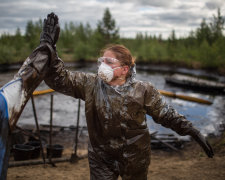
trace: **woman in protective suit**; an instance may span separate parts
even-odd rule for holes
[[[212,149],[208,143],[198,130],[193,127],[192,123],[187,120],[164,101],[157,89],[149,82],[144,82],[135,80],[135,65],[134,60],[129,50],[122,45],[108,45],[102,52],[102,57],[98,58],[98,74],[79,72],[72,72],[65,69],[63,62],[60,58],[56,57],[51,63],[47,74],[44,79],[48,86],[57,91],[70,96],[81,99],[85,101],[85,110],[89,136],[88,156],[90,169],[90,176],[92,180],[107,179],[117,179],[119,175],[125,180],[130,179],[138,180],[139,179],[147,179],[148,167],[150,163],[150,136],[146,121],[146,114],[150,115],[155,122],[173,130],[181,135],[190,135],[200,144],[209,157],[213,157],[213,153]]]
[[[102,56],[98,60],[99,69],[97,74],[78,72],[72,72],[65,69],[62,61],[57,55],[55,51],[55,46],[59,36],[59,29],[58,18],[54,13],[50,13],[44,22],[43,29],[40,40],[41,42],[40,46],[30,55],[13,80],[0,89],[1,96],[0,103],[8,105],[0,110],[0,124],[7,124],[6,128],[0,130],[3,148],[1,146],[0,157],[0,172],[2,180],[6,178],[9,150],[7,143],[8,141],[8,126],[13,129],[26,103],[34,90],[43,79],[53,89],[66,95],[81,99],[85,101],[85,110],[89,136],[88,156],[90,169],[90,176],[92,180],[112,180],[117,179],[119,175],[125,180],[143,180],[147,178],[148,167],[150,163],[150,136],[146,121],[146,114],[150,115],[156,123],[160,124],[175,131],[181,135],[190,135],[200,144],[209,157],[213,157],[213,153],[212,149],[208,143],[198,130],[194,128],[190,122],[185,119],[185,117],[176,112],[172,107],[167,105],[155,87],[149,82],[144,82],[135,80],[135,64],[130,52],[127,48],[121,45],[115,45],[107,46],[102,52]],[[10,93],[14,89],[17,93]],[[15,103],[13,99],[17,100]]]

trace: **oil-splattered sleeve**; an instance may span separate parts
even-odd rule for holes
[[[173,130],[179,134],[180,135],[192,135],[200,132],[195,128],[194,128],[191,122],[187,120],[184,116],[180,114],[171,106],[166,103],[164,97],[161,96],[157,89],[153,87],[154,86],[149,83],[148,82],[146,86],[145,99],[145,108],[147,112],[148,115],[152,116],[153,120],[157,123],[167,128],[169,128]]]
[[[50,69],[44,80],[48,86],[57,91],[66,95],[67,95],[84,100],[85,100],[85,89],[90,82],[91,81],[95,78],[95,74],[81,72],[75,71],[70,71],[66,69],[65,70],[64,64],[62,60],[56,56],[55,60],[51,63]]]

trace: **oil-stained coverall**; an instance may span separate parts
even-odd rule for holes
[[[147,179],[147,171],[150,161],[150,136],[146,121],[146,114],[150,115],[156,123],[160,124],[175,131],[181,135],[192,135],[198,132],[189,121],[170,106],[166,104],[164,100],[154,86],[149,82],[145,82],[139,81],[134,78],[135,75],[134,66],[131,70],[132,74],[124,85],[114,88],[106,83],[95,74],[79,72],[72,72],[65,69],[64,64],[58,57],[53,62],[47,75],[45,81],[51,88],[66,95],[81,99],[85,101],[85,110],[89,136],[90,141],[88,151],[91,179],[117,179],[119,173],[125,179]]]

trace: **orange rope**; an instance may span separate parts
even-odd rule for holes
[[[48,93],[54,92],[54,90],[52,89],[45,89],[47,90],[34,91],[33,94],[34,96],[38,95],[42,95]]]

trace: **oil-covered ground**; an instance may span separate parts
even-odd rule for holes
[[[225,135],[209,139],[209,140],[213,147],[216,155],[212,159],[207,157],[199,146],[199,145],[194,142],[191,142],[185,145],[185,148],[178,153],[177,152],[156,150],[152,151],[151,160],[151,164],[148,171],[148,179],[155,180],[213,180],[224,180],[225,174]],[[57,163],[55,168],[48,164],[45,168],[43,165],[22,166],[18,167],[12,167],[8,169],[8,180],[47,180],[51,179],[58,180],[66,179],[64,180],[86,180],[90,179],[89,172],[88,160],[89,159],[85,158],[72,165],[70,162]],[[68,149],[64,151],[64,156],[70,156],[72,152]],[[79,155],[87,153],[87,151],[79,149],[78,153]]]

